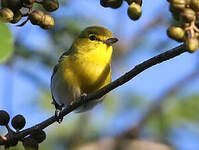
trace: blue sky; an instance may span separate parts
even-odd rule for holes
[[[64,7],[57,10],[54,14],[60,16],[68,16],[81,14],[87,18],[95,18],[99,19],[99,24],[108,28],[113,32],[117,30],[118,26],[121,26],[123,32],[114,34],[120,39],[128,39],[133,34],[137,33],[141,27],[142,27],[149,21],[164,11],[167,18],[171,17],[169,13],[166,13],[168,9],[168,4],[166,0],[164,1],[156,0],[150,1],[144,0],[143,7],[142,6],[143,12],[141,19],[135,22],[130,20],[127,15],[127,5],[125,2],[120,9],[116,9],[104,8],[99,5],[99,1],[87,0],[83,1],[73,0],[73,3],[69,3],[69,7],[65,8]],[[189,54],[187,53],[153,67],[145,71],[129,82],[113,91],[113,93],[121,94],[120,97],[125,94],[126,91],[132,91],[144,96],[148,99],[152,100],[156,98],[170,86],[177,81],[183,76],[191,72],[194,67],[195,61],[198,56],[198,52],[195,54]],[[0,109],[8,110],[13,116],[19,113],[29,117],[30,113],[32,119],[29,119],[27,126],[30,126],[45,119],[49,114],[39,108],[35,104],[31,102],[34,98],[36,99],[39,92],[37,86],[28,79],[23,76],[21,76],[18,70],[9,70],[4,66],[0,66]],[[119,66],[119,70],[113,63],[113,80],[131,69],[136,65],[156,55],[161,51],[154,51],[154,45],[149,44],[160,39],[169,39],[166,35],[167,26],[163,26],[157,29],[159,31],[150,34],[146,46],[140,46],[137,51],[138,52],[132,54],[133,60],[131,59],[131,55],[121,64]],[[32,47],[36,50],[37,48],[42,49],[47,52],[49,47],[52,47],[50,40],[45,31],[42,31],[39,27],[33,26],[29,23],[22,28],[18,28],[11,24],[11,28],[14,36],[18,34],[22,37],[24,37],[24,44]],[[33,64],[24,64],[18,60],[16,66],[23,64],[25,68],[30,67],[30,71],[37,71],[37,74],[42,77],[42,80],[49,85],[52,70],[43,68],[38,61]],[[198,91],[199,79],[187,89],[186,93],[193,93]],[[169,46],[171,48],[180,45],[170,39]],[[116,123],[116,127],[121,128],[123,125],[124,119]],[[11,83],[10,87],[6,90],[4,84]],[[100,106],[98,106],[93,112],[100,110]],[[12,98],[8,97],[12,92]],[[53,108],[50,114],[54,113]],[[126,120],[131,120],[127,116]],[[168,49],[164,49],[160,52],[167,50]],[[85,27],[90,25],[94,24],[88,24]],[[11,80],[14,82],[9,82]]]

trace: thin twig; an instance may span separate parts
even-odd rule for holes
[[[27,17],[27,19],[25,21],[18,25],[16,26],[20,27],[24,26],[29,20],[29,17]]]
[[[184,45],[181,45],[177,47],[167,51],[141,63],[125,74],[123,75],[119,78],[108,85],[97,91],[87,95],[87,96],[84,97],[84,101],[80,100],[82,99],[80,98],[71,105],[70,105],[64,109],[63,110],[60,114],[60,117],[63,117],[71,112],[80,106],[93,100],[101,98],[103,96],[112,90],[122,85],[130,80],[140,73],[149,68],[164,61],[168,60],[177,56],[187,51]],[[43,129],[47,127],[58,120],[57,119],[54,115],[46,120],[34,126],[27,129],[21,131],[15,134],[15,138],[19,139],[19,140],[28,135],[35,130],[42,129]],[[6,145],[7,142],[1,139],[0,140],[0,145]],[[8,140],[9,142],[9,137]]]

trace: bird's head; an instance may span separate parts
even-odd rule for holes
[[[89,40],[89,42],[100,42],[104,44],[108,44],[106,45],[110,46],[118,41],[118,39],[113,37],[113,36],[112,32],[107,29],[103,27],[97,26],[90,26],[92,27],[88,27],[84,30],[83,30],[79,36],[79,38],[81,38]]]
[[[92,27],[87,27],[87,28],[83,30],[77,38],[72,45],[71,50],[72,48],[74,52],[81,53],[85,53],[93,51],[97,52],[104,52],[104,55],[107,52],[111,54],[112,52],[112,45],[118,41],[118,39],[116,38],[114,38],[113,34],[107,29],[103,27],[97,26],[90,26]]]

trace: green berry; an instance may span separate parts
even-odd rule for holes
[[[181,21],[181,22],[186,23],[184,22],[188,23],[187,22],[189,23],[196,20],[196,15],[195,11],[189,8],[185,8],[185,10],[184,8],[180,15],[181,19],[180,17]]]
[[[49,29],[53,27],[54,25],[54,20],[52,16],[47,14],[44,14],[43,18],[42,16],[42,22],[41,20],[40,27],[42,27],[44,29]]]
[[[172,14],[172,15],[174,19],[179,21],[180,20],[180,16],[181,10],[174,8],[173,5],[170,5],[169,9]]]
[[[34,25],[39,25],[42,21],[43,15],[44,17],[44,12],[40,10],[34,10],[29,16],[30,22]]]
[[[100,2],[101,6],[105,7],[109,7],[109,6],[106,0],[100,0]]]
[[[185,33],[184,30],[180,27],[174,26],[170,26],[167,31],[167,33],[168,37],[169,37],[179,42],[185,41],[184,40]]]
[[[133,20],[138,20],[140,17],[142,13],[142,10],[140,5],[135,3],[133,3],[129,6],[128,11],[128,16]]]
[[[171,4],[174,8],[179,9],[184,9],[186,6],[186,0],[172,0],[172,3]]]
[[[4,8],[0,9],[0,21],[9,22],[13,20],[14,14],[12,10],[8,8]]]
[[[185,45],[186,43],[186,47],[190,53],[192,53],[196,51],[199,47],[199,42],[197,38],[196,37],[192,37],[188,39],[187,38]]]
[[[191,0],[190,2],[190,6],[193,10],[198,11],[199,11],[199,0]]]
[[[120,7],[122,5],[123,1],[124,0],[100,0],[100,4],[104,7],[110,7],[115,9]]]
[[[115,9],[121,7],[121,6],[123,2],[123,0],[114,0],[112,1],[114,2],[110,3],[110,7]]]
[[[131,5],[133,2],[139,4],[141,7],[142,5],[142,0],[126,0],[129,5]]]
[[[46,10],[52,12],[50,11],[54,11],[59,8],[59,4],[58,0],[43,0],[42,6],[43,4],[43,6]]]

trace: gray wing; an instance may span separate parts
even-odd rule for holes
[[[53,78],[55,75],[59,67],[58,68],[59,63],[63,60],[64,57],[70,54],[71,54],[72,50],[71,49],[65,52],[59,57],[58,64],[55,65],[53,69],[53,72],[51,78],[51,86],[50,84],[52,98],[53,100],[53,102],[52,102],[55,106],[55,108],[57,104],[58,105],[55,100],[54,95],[53,97],[52,87],[53,81],[52,83]]]

